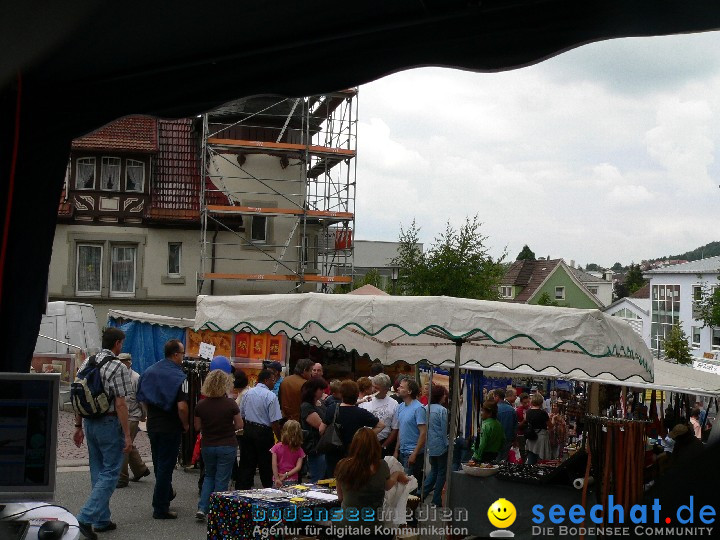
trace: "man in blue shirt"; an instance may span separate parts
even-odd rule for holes
[[[272,370],[264,369],[259,373],[257,384],[246,393],[242,403],[240,413],[244,421],[244,427],[241,445],[238,485],[240,490],[247,490],[253,487],[255,471],[258,467],[262,486],[268,488],[273,486],[272,457],[270,450],[275,443],[273,434],[280,440],[281,434],[279,422],[282,418],[278,397],[272,391],[275,381],[275,376]]]
[[[411,379],[405,379],[399,384],[398,394],[403,400],[396,409],[398,430],[398,442],[394,455],[402,464],[405,469],[406,474],[415,476],[419,485],[422,485],[422,477],[424,461],[423,449],[427,438],[426,410],[417,399],[419,388],[417,382]]]
[[[511,399],[514,403],[515,397],[515,391],[511,389],[506,392],[505,389],[494,389],[493,397],[498,406],[497,420],[502,425],[505,436],[505,441],[498,455],[497,460],[507,460],[508,454],[515,436],[518,422],[516,412],[513,406],[508,403]]]

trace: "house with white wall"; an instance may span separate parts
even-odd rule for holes
[[[697,303],[703,294],[720,285],[720,256],[704,259],[647,271],[642,275],[649,280],[651,327],[648,346],[656,353],[660,350],[662,355],[662,343],[674,324],[681,324],[682,328],[687,336],[691,346],[693,355],[701,359],[705,353],[710,354],[720,352],[720,328],[714,328],[704,325],[703,321],[697,319]]]
[[[651,302],[649,296],[649,285],[646,285],[631,295],[618,300],[606,307],[603,311],[607,314],[622,319],[631,326],[636,333],[642,337],[646,344],[650,344],[650,337],[651,321],[650,314]]]

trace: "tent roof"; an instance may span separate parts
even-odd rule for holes
[[[182,328],[192,328],[195,322],[194,319],[172,317],[141,312],[137,312],[112,309],[108,311],[108,319],[121,319],[127,321],[135,321],[143,323]]]
[[[356,351],[388,364],[401,360],[414,364],[424,360],[437,365],[454,358],[457,344],[461,342],[460,363],[487,367],[499,363],[511,370],[526,366],[534,370],[553,368],[562,373],[578,372],[594,377],[602,373],[620,379],[636,376],[652,381],[652,355],[639,336],[625,322],[593,310],[537,306],[446,297],[425,297],[374,295],[337,295],[306,293],[289,295],[198,296],[195,329],[227,330],[280,333],[317,345]]]
[[[654,363],[654,382],[648,382],[634,376],[622,381],[606,375],[600,375],[596,377],[589,377],[580,371],[563,374],[552,368],[539,371],[533,370],[523,367],[516,370],[508,370],[505,366],[498,365],[487,368],[467,363],[463,368],[482,370],[486,376],[510,377],[514,376],[538,376],[588,382],[598,382],[606,384],[625,386],[635,388],[652,389],[705,396],[720,397],[720,375],[710,373],[696,369],[689,365],[680,365],[657,359]],[[450,368],[453,364],[447,363],[443,367]]]

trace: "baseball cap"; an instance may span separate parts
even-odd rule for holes
[[[217,370],[218,369],[223,371],[229,374],[231,374],[233,370],[230,362],[227,357],[223,356],[215,356],[210,363],[209,367],[209,371]]]

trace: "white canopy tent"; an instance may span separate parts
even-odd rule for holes
[[[291,295],[198,296],[195,329],[202,329],[281,333],[317,345],[356,351],[388,364],[401,360],[414,364],[424,360],[435,366],[456,358],[456,346],[460,343],[459,365],[471,364],[485,368],[498,364],[512,370],[525,366],[537,371],[552,368],[563,374],[582,373],[593,378],[601,374],[621,380],[634,376],[651,383],[653,379],[653,357],[641,339],[627,324],[595,310],[548,307],[443,297],[408,297],[369,295],[335,295],[308,293]]]
[[[584,310],[443,297],[413,297],[374,295],[338,295],[307,293],[292,295],[198,296],[194,329],[282,333],[315,345],[357,351],[389,365],[400,360],[413,364],[424,361],[438,366],[454,358],[453,388],[459,388],[459,367],[467,365],[486,368],[498,365],[510,370],[522,368],[538,371],[552,369],[562,374],[578,373],[592,378],[602,374],[620,381],[635,377],[648,382],[653,382],[653,358],[645,343],[627,324],[595,310]],[[459,392],[453,392],[450,417],[457,418]],[[449,446],[447,489],[450,492],[453,444]],[[455,439],[457,428],[456,421],[451,421],[450,441]]]

